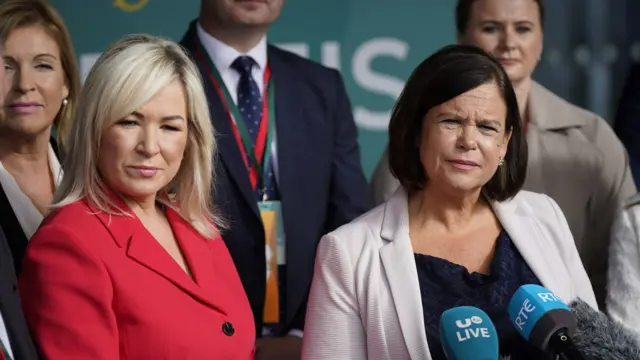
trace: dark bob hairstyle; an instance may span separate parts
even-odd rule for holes
[[[455,11],[455,19],[457,32],[461,35],[466,33],[467,28],[469,20],[471,16],[472,7],[473,3],[478,0],[458,0],[457,5]],[[538,6],[539,13],[540,19],[540,25],[544,28],[544,9],[543,0],[533,0]]]
[[[389,126],[389,164],[392,173],[408,193],[424,189],[428,180],[420,159],[420,147],[422,136],[422,128],[425,116],[429,110],[466,92],[488,83],[496,83],[507,107],[506,124],[506,131],[512,131],[503,165],[499,167],[495,174],[483,188],[483,192],[489,200],[503,201],[512,197],[521,189],[525,179],[528,159],[526,142],[515,93],[507,74],[499,63],[479,48],[465,45],[451,45],[443,48],[426,59],[414,70],[399,97],[393,109]]]

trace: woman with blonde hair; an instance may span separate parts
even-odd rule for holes
[[[80,84],[80,76],[69,33],[61,17],[51,5],[41,0],[8,0],[0,2],[0,40],[3,44],[6,76],[1,91],[5,101],[0,113],[0,215],[0,229],[5,233],[12,256],[16,272],[19,273],[22,259],[28,241],[46,215],[62,176],[60,145],[64,145],[64,140],[74,116]]]
[[[56,195],[56,207],[33,237],[27,249],[20,284],[24,310],[37,344],[46,358],[117,359],[202,359],[208,358],[253,359],[255,328],[249,303],[229,253],[216,228],[220,223],[211,208],[213,181],[212,168],[215,145],[205,94],[196,67],[176,43],[145,35],[133,35],[124,38],[102,55],[86,78],[76,120],[72,127],[68,143],[69,155],[65,162],[65,175]]]

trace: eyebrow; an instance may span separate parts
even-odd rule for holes
[[[182,116],[178,115],[169,115],[171,116],[166,116],[161,118],[161,121],[171,121],[178,120],[185,121],[185,120]],[[143,119],[146,117],[138,111],[135,111],[131,113],[131,115],[137,117],[135,118]]]
[[[481,22],[480,20],[480,25],[489,25],[487,24],[496,25],[500,25],[504,22],[503,21],[493,20],[482,20]],[[533,22],[529,20],[518,20],[513,22],[517,25],[524,25],[535,26],[534,22]]]
[[[46,53],[40,53],[42,54],[37,54],[34,58],[34,59],[45,58],[50,58],[54,60],[57,60],[58,58],[52,54]]]
[[[41,53],[34,56],[33,59],[37,59],[48,58],[52,60],[58,60],[58,58],[52,54],[46,53]],[[0,53],[4,60],[13,61],[15,61],[15,58],[7,54],[6,54],[3,49]]]
[[[502,127],[502,123],[500,121],[492,119],[482,119],[477,122],[487,125],[492,125],[498,128],[500,128]]]
[[[502,127],[502,123],[500,121],[493,119],[480,119],[476,122],[481,123],[487,125],[492,125],[499,128]],[[461,116],[455,113],[449,112],[445,112],[438,114],[438,118],[441,118],[447,117],[457,119],[466,119],[466,117]]]

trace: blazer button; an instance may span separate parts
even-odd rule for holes
[[[232,336],[235,332],[235,330],[233,326],[230,322],[226,322],[222,325],[222,329],[225,335],[230,336]]]

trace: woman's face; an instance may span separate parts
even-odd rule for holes
[[[102,136],[98,164],[101,175],[109,186],[129,199],[140,201],[152,199],[176,177],[184,157],[188,139],[188,123],[186,94],[181,83],[176,80],[155,95],[151,100],[136,111],[108,126]]]
[[[420,158],[428,180],[428,186],[434,186],[442,191],[467,192],[479,191],[493,176],[498,168],[500,159],[504,158],[511,132],[506,129],[507,108],[497,85],[492,82],[475,88],[429,110],[426,115],[423,123],[420,150]]]
[[[477,0],[473,2],[467,27],[466,32],[459,35],[459,42],[463,44],[474,45],[479,47],[499,60],[505,69],[511,81],[516,84],[530,77],[536,67],[542,52],[543,38],[539,7],[535,0]]]
[[[31,136],[49,132],[64,100],[69,94],[65,73],[62,66],[60,50],[54,38],[41,26],[28,26],[12,30],[4,43],[4,52],[3,57],[5,64],[4,105],[0,122],[0,127],[16,133]]]

